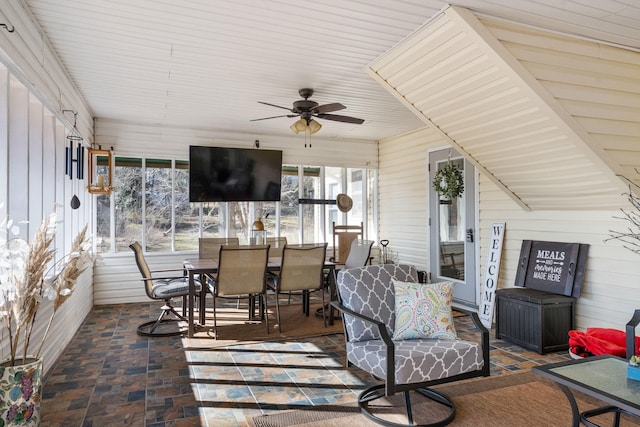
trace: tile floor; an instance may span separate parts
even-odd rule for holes
[[[42,427],[67,426],[97,427],[120,426],[160,427],[171,426],[246,426],[246,420],[256,415],[311,405],[337,405],[352,402],[371,379],[357,369],[344,367],[344,336],[340,334],[287,341],[275,341],[216,348],[186,348],[182,337],[150,338],[138,336],[135,332],[137,325],[156,315],[157,303],[96,306],[45,380],[42,407]],[[528,369],[537,364],[555,362],[569,358],[566,352],[541,355],[494,338],[492,331],[491,348],[491,375],[499,375]],[[459,317],[455,319],[458,333],[463,336],[472,330],[469,317]]]

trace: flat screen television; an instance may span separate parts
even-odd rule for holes
[[[251,149],[199,146],[190,146],[189,165],[189,202],[252,201],[279,201],[281,192],[282,150]]]

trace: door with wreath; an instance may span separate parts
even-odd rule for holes
[[[470,307],[478,307],[478,282],[476,275],[476,223],[475,180],[476,172],[474,166],[451,148],[429,152],[429,203],[430,225],[430,268],[433,281],[451,280],[455,282],[454,302]]]

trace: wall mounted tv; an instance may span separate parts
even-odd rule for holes
[[[190,146],[189,165],[189,202],[254,201],[279,201],[281,189],[282,151],[276,150],[232,148],[197,146]]]

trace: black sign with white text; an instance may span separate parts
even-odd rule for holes
[[[576,243],[549,242],[525,240],[522,244],[515,285],[562,295],[579,297],[581,290],[586,260],[589,245]]]

